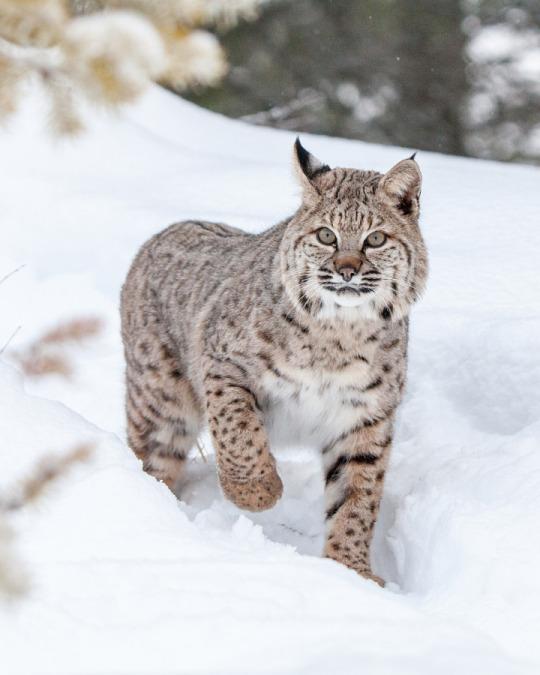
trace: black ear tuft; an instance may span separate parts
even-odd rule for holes
[[[417,152],[415,151],[410,157],[409,159],[415,161],[415,159]]]
[[[300,141],[299,137],[297,137],[294,145],[297,157],[301,168],[306,175],[309,170],[309,159],[310,155],[308,151],[303,147]]]
[[[322,163],[302,146],[299,137],[297,137],[294,146],[296,156],[300,167],[305,176],[310,180],[311,180],[318,175],[325,172],[330,171],[330,167],[327,165]]]

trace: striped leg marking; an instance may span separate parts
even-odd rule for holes
[[[324,449],[326,518],[327,528],[324,554],[354,569],[363,576],[373,579],[382,585],[382,580],[372,574],[370,560],[370,545],[382,494],[383,482],[392,440],[392,421],[390,417],[366,426],[359,425],[345,433]]]

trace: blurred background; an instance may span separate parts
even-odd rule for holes
[[[242,23],[220,35],[231,67],[219,86],[187,92],[186,97],[213,110],[257,124],[365,140],[451,154],[540,164],[540,0],[460,0],[271,0],[263,3],[258,20]]]
[[[450,154],[540,164],[540,0],[23,0],[0,0],[0,121],[15,111],[25,83],[39,80],[49,101],[49,127],[58,135],[74,135],[85,128],[84,104],[113,109],[132,102],[154,81],[207,108],[250,123]]]

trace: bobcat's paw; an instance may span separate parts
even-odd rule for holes
[[[361,572],[360,570],[359,574],[365,578],[373,581],[383,588],[385,587],[385,581],[380,577],[376,575],[369,571],[370,572]]]
[[[330,558],[344,565],[357,572],[361,576],[365,578],[373,581],[383,588],[385,585],[385,581],[380,577],[374,574],[369,567],[367,569],[365,566],[356,564],[351,560],[344,557],[339,557],[333,551],[332,553],[326,552],[326,557]]]
[[[243,481],[236,481],[222,472],[219,474],[221,486],[224,493],[227,498],[240,508],[251,511],[260,511],[268,509],[274,506],[282,494],[283,488],[282,482],[272,462],[264,467],[263,472],[255,478]]]

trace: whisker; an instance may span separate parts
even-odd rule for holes
[[[378,278],[381,280],[379,281],[390,281],[407,288],[412,287],[416,288],[417,284],[413,280],[409,281],[399,279],[399,278],[387,276],[382,276]]]

